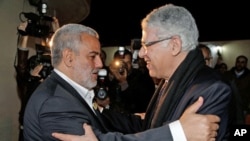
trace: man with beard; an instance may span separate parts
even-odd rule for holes
[[[228,110],[231,97],[231,89],[214,70],[206,65],[201,51],[197,48],[199,33],[194,19],[189,11],[183,7],[177,6],[171,4],[167,4],[155,9],[146,16],[142,21],[142,46],[138,55],[146,61],[150,76],[156,78],[163,79],[160,83],[150,102],[146,112],[142,130],[146,132],[151,131],[177,120],[181,117],[185,110],[200,97],[204,97],[204,103],[199,110],[198,113],[203,114],[213,114],[217,115],[223,120],[219,123],[220,127],[218,131],[218,136],[208,140],[226,140],[228,136]],[[180,133],[177,139],[174,135],[164,139],[180,141],[193,140],[188,137],[180,138]],[[153,138],[159,137],[151,134],[152,135],[145,135],[145,141],[158,140]],[[159,135],[166,134],[166,130],[160,130]],[[100,134],[96,134],[101,141]],[[53,134],[58,137],[58,134]],[[142,134],[138,134],[139,137]]]
[[[217,135],[218,123],[220,120],[217,116],[209,115],[200,115],[195,113],[203,103],[201,98],[195,103],[193,107],[184,113],[179,120],[171,124],[165,124],[158,128],[135,134],[129,134],[125,135],[117,132],[111,132],[101,118],[99,111],[95,110],[92,105],[94,94],[93,89],[97,83],[98,70],[102,68],[102,62],[100,56],[101,52],[99,38],[97,32],[91,28],[80,24],[67,24],[58,29],[54,34],[52,38],[52,62],[54,69],[50,76],[45,79],[33,93],[26,107],[24,118],[24,141],[42,141],[40,140],[48,141],[57,140],[52,136],[52,132],[59,132],[80,135],[86,134],[82,127],[83,122],[91,125],[101,141],[110,141],[114,140],[119,141],[130,141],[135,140],[139,141],[152,140],[162,141],[171,140],[171,136],[172,132],[175,132],[175,136],[183,135],[189,139],[201,139],[206,140],[213,138]],[[199,120],[199,124],[194,124]],[[175,131],[170,130],[174,127]],[[177,126],[179,130],[176,133]]]
[[[247,67],[248,59],[246,56],[242,55],[241,55],[237,57],[235,62],[235,66],[230,69],[229,71],[225,72],[225,77],[235,85],[236,85],[237,91],[242,100],[242,105],[244,112],[245,115],[250,113],[250,71]]]

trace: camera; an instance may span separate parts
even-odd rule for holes
[[[115,67],[122,76],[124,74],[126,69],[126,65],[124,61],[123,60],[115,59],[114,62],[113,67],[114,65],[114,69]]]
[[[32,56],[29,60],[29,65],[30,69],[34,69],[35,67],[39,65],[43,65],[43,67],[41,71],[39,72],[39,76],[40,75],[42,79],[44,79],[48,76],[49,76],[51,72],[53,69],[53,67],[51,63],[51,57],[50,55],[46,55],[43,53],[48,52],[48,47],[47,47],[40,45],[36,45],[36,55]]]
[[[42,15],[38,15],[34,13],[30,12],[30,13],[21,12],[19,16],[22,22],[26,21],[22,19],[22,15],[23,16],[27,19],[28,24],[25,30],[26,31],[18,30],[18,32],[22,35],[28,35],[41,38],[42,37],[48,37],[50,35],[51,31],[51,27],[50,25],[53,20],[53,18],[48,16]]]
[[[126,63],[123,61],[125,52],[125,48],[122,46],[120,46],[114,56],[114,58],[111,63],[110,65],[110,69],[112,70],[116,70],[122,75],[124,74],[127,68]]]
[[[107,90],[106,78],[107,76],[107,70],[105,69],[100,69],[98,72],[98,77],[97,86],[95,88],[95,94],[96,98],[101,99],[99,100],[103,100],[106,99],[108,95]]]

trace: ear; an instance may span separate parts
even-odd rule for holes
[[[64,60],[62,60],[64,64],[68,67],[71,67],[72,65],[74,54],[72,50],[70,49],[64,49],[62,53],[62,57],[63,55],[62,59]]]
[[[173,36],[171,42],[171,49],[172,55],[176,56],[181,52],[182,48],[182,42],[179,36]]]

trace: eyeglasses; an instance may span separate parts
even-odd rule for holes
[[[160,42],[167,40],[172,39],[172,36],[170,37],[165,38],[158,40],[145,43],[147,42],[143,42],[141,43],[142,47],[147,48]]]

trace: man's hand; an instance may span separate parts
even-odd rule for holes
[[[134,115],[140,116],[143,121],[145,118],[145,113],[135,113]]]
[[[83,127],[85,131],[85,135],[80,136],[78,135],[73,135],[58,133],[52,133],[52,136],[62,141],[98,141],[98,140],[95,135],[91,127],[92,126],[86,125],[88,124],[83,124]]]
[[[216,141],[217,131],[219,127],[218,122],[220,122],[220,118],[218,116],[212,115],[204,115],[196,114],[196,113],[203,103],[203,99],[202,97],[198,97],[200,98],[192,105],[187,109],[185,111],[180,119],[180,122],[183,128],[185,134],[188,141]]]

